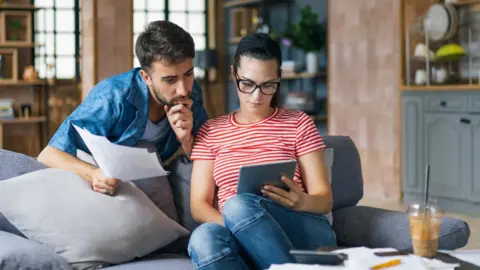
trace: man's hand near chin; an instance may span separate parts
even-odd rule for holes
[[[169,122],[172,128],[176,135],[177,139],[181,144],[185,154],[189,157],[191,153],[193,147],[194,139],[192,132],[193,126],[193,115],[190,109],[192,105],[193,101],[190,99],[186,99],[177,101],[177,104],[170,107],[166,105],[164,108]]]

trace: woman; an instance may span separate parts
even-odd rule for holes
[[[191,183],[191,209],[192,217],[201,224],[191,235],[189,246],[189,253],[196,268],[203,269],[248,269],[248,264],[260,269],[269,268],[271,264],[277,264],[293,262],[289,249],[306,249],[313,250],[323,246],[336,246],[335,235],[325,215],[331,211],[332,203],[331,191],[323,161],[323,151],[325,146],[312,120],[304,112],[283,110],[275,107],[275,99],[278,94],[281,75],[281,52],[278,44],[263,33],[243,37],[237,48],[234,64],[231,68],[231,74],[237,85],[240,108],[237,112],[210,120],[203,125],[198,133],[191,157],[194,162]],[[241,165],[285,160],[294,158],[298,160],[294,179],[282,178],[283,182],[290,187],[290,192],[271,186],[265,186],[262,192],[264,196],[249,194],[236,194],[239,170]],[[218,207],[213,203],[218,200]]]

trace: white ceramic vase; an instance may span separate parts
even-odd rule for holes
[[[314,52],[309,52],[307,53],[306,54],[306,68],[308,73],[313,73],[317,72],[318,62],[317,54]]]

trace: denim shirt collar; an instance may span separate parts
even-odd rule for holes
[[[134,82],[131,87],[132,87],[128,96],[127,95],[127,100],[135,107],[139,110],[142,109],[146,110],[148,116],[149,102],[149,92],[147,84],[145,82],[140,73],[140,68],[137,68],[134,73],[134,79],[133,77]]]
[[[123,133],[120,141],[124,144],[133,146],[142,136],[146,126],[149,116],[149,94],[148,87],[139,72],[140,68],[135,68],[132,78],[130,78],[131,82],[130,90],[127,96],[126,95],[126,100],[137,110],[128,112],[133,113],[135,118],[126,129]]]

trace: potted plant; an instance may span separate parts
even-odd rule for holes
[[[318,22],[318,15],[314,13],[309,5],[307,5],[301,9],[301,17],[298,23],[292,24],[288,24],[284,36],[292,42],[293,46],[298,48],[306,54],[306,60],[307,72],[317,72],[317,57],[316,53],[324,48],[326,44],[326,30],[324,24]]]
[[[22,22],[19,20],[21,19],[11,19],[8,24],[10,32],[9,40],[15,41],[19,39],[19,37],[21,34],[22,26]]]

